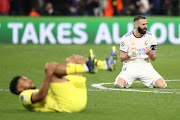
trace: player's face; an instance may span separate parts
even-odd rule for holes
[[[138,29],[139,33],[144,34],[146,33],[147,29],[147,20],[145,19],[140,19],[138,22]]]
[[[22,88],[24,90],[31,89],[35,89],[35,86],[32,82],[32,81],[25,77],[21,77],[18,81],[17,89],[18,88]]]

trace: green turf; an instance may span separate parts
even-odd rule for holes
[[[91,84],[104,83],[112,83],[121,70],[122,64],[118,59],[117,65],[117,69],[113,72],[105,71],[100,71],[96,74],[91,74],[85,73],[84,76],[88,79],[87,83],[88,93],[88,103],[86,108],[83,112],[79,113],[74,113],[70,114],[66,113],[43,113],[29,112],[19,103],[18,96],[13,95],[8,91],[9,81],[16,75],[22,75],[26,76],[31,79],[39,88],[44,78],[44,64],[47,62],[54,61],[64,63],[65,59],[73,54],[79,54],[85,57],[89,56],[88,55],[88,51],[90,48],[94,49],[97,59],[105,59],[109,53],[112,45],[44,45],[9,45],[1,44],[0,47],[0,120],[59,120],[108,120],[112,119],[113,120],[117,119],[122,120],[170,120],[168,119],[176,120],[180,119],[179,113],[180,109],[180,81],[168,81],[168,89],[150,89],[144,86],[142,83],[136,82],[132,85],[130,89],[134,90],[149,91],[153,91],[158,93],[149,92],[132,92],[112,90],[101,90],[97,88],[92,87]],[[155,69],[167,80],[180,80],[180,46],[174,45],[158,45],[157,56],[158,54],[157,60],[152,63]],[[113,84],[107,84],[103,87],[113,88]],[[169,93],[159,93],[160,92],[171,92]],[[118,49],[120,45],[116,45]]]

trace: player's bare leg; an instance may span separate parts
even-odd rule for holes
[[[56,82],[54,83],[61,82],[67,82],[68,80],[62,78],[62,76],[66,75],[66,64],[59,64],[55,62],[49,62],[51,63],[47,63],[45,66],[45,67],[49,65],[54,65],[55,66],[55,70],[51,78],[51,82]]]
[[[158,88],[166,88],[167,86],[167,84],[163,78],[159,78],[155,83],[155,87]]]

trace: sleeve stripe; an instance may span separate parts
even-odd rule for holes
[[[156,45],[152,45],[150,46],[151,50],[156,50]]]
[[[119,50],[126,53],[128,53],[122,50]]]

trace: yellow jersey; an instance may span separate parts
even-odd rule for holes
[[[36,90],[34,89],[24,90],[19,96],[19,98],[21,102],[24,107],[31,111],[42,112],[69,112],[67,113],[75,112],[79,112],[83,110],[86,106],[87,102],[87,97],[86,82],[86,78],[81,76],[68,75],[64,77],[69,80],[68,82],[56,83],[52,83],[50,84],[50,88],[47,95],[45,99],[39,102],[33,103],[32,102],[31,97],[32,99],[32,94],[39,91],[37,88]]]

